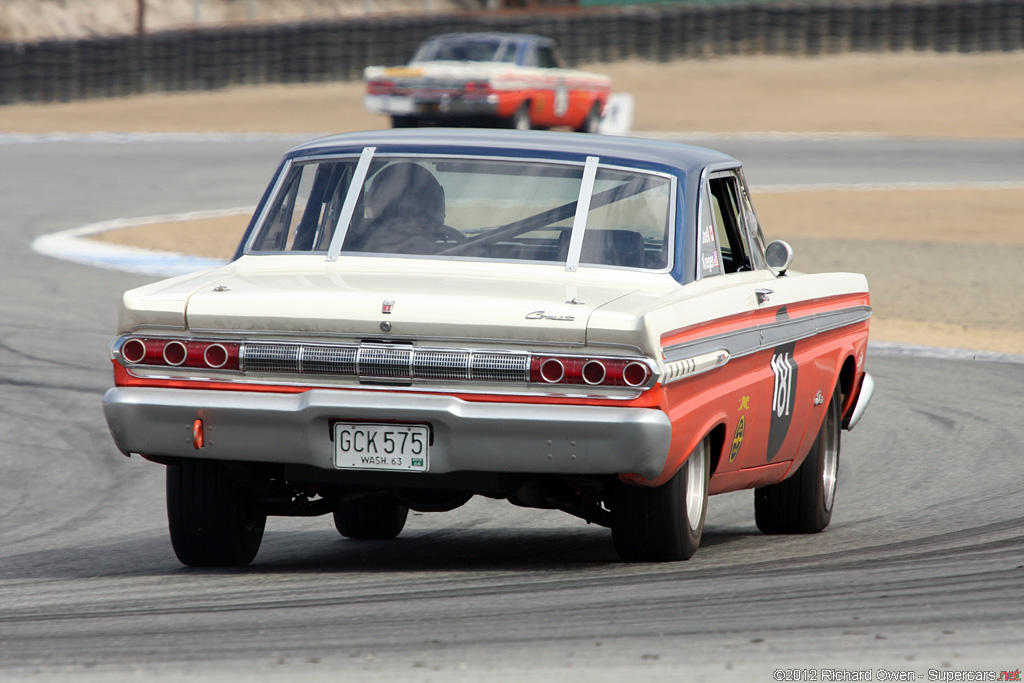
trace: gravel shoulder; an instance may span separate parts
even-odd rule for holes
[[[867,273],[873,294],[872,336],[874,340],[977,349],[1024,354],[1024,304],[1001,293],[1024,288],[1024,190],[1013,188],[974,190],[938,189],[869,192],[815,191],[755,194],[754,200],[767,235],[792,241],[797,253],[796,267],[806,271],[847,270]],[[656,64],[633,62],[589,66],[612,76],[617,90],[632,93],[636,102],[635,130],[644,131],[866,134],[900,137],[995,139],[1024,139],[1024,52],[974,55],[910,53],[830,56],[817,58],[741,57]],[[336,132],[386,127],[387,120],[363,110],[359,82],[232,89],[213,92],[165,94],[61,104],[0,106],[0,130],[10,133],[48,134],[58,132]],[[152,248],[194,243],[197,254],[229,256],[247,216],[195,223],[175,223],[109,232],[96,238]]]

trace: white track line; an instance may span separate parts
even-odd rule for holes
[[[779,131],[723,132],[719,133],[704,131],[676,132],[664,131],[631,131],[630,136],[670,141],[704,140],[715,139],[731,139],[761,141],[840,141],[849,140],[854,141],[908,139],[919,139],[926,140],[929,138],[911,138],[867,132],[810,132],[802,133]]]
[[[869,341],[868,349],[872,354],[891,356],[906,356],[944,360],[976,361],[1024,364],[1024,355],[1019,355],[997,352],[956,348],[947,348],[931,347],[923,345],[899,343]]]
[[[974,190],[1017,190],[1024,189],[1024,181],[953,181],[918,182],[863,183],[835,183],[751,185],[751,189],[763,194],[775,193],[833,191],[872,192],[897,191],[942,191],[967,189]]]
[[[216,267],[225,264],[226,260],[195,256],[172,252],[131,247],[88,239],[88,236],[106,231],[138,226],[251,214],[254,207],[150,216],[134,219],[116,219],[87,225],[38,237],[32,242],[32,247],[37,253],[82,264],[113,269],[138,274],[168,277]]]

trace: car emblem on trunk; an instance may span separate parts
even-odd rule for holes
[[[541,320],[564,321],[574,321],[576,316],[568,315],[560,315],[548,314],[542,310],[529,313],[525,316],[525,319],[530,320]]]
[[[395,301],[391,299],[387,299],[382,302],[382,314],[391,314]]]

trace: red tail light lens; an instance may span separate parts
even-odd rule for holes
[[[646,382],[649,376],[649,370],[647,366],[638,362],[631,362],[624,367],[622,371],[622,377],[624,382],[628,385],[634,387],[640,386]]]
[[[222,344],[212,344],[204,350],[204,361],[207,366],[213,368],[221,368],[229,361],[229,355],[227,350]]]
[[[477,94],[485,94],[491,92],[491,87],[488,81],[471,81],[466,83],[465,88],[467,92]]]
[[[176,366],[182,365],[188,357],[188,351],[184,343],[177,341],[172,341],[165,344],[163,350],[163,358],[167,365]]]
[[[141,339],[129,339],[121,346],[121,356],[126,362],[134,364],[142,362],[146,357],[147,350],[146,345]]]
[[[641,387],[647,384],[651,377],[651,371],[646,363],[630,359],[535,356],[531,359],[530,382],[540,384],[581,385],[613,387]]]
[[[541,362],[540,367],[540,376],[545,382],[552,383],[560,382],[565,376],[565,368],[563,364],[559,359],[549,358]]]
[[[132,337],[123,342],[119,349],[120,358],[124,364],[163,367],[183,367],[197,369],[220,369],[235,370],[239,369],[239,343],[205,342]]]
[[[378,80],[374,81],[370,81],[367,86],[367,90],[369,94],[386,94],[390,92],[394,89],[394,82],[389,80]]]
[[[582,371],[582,377],[585,383],[592,385],[597,385],[602,383],[607,376],[607,372],[603,363],[597,360],[587,361],[583,366]]]

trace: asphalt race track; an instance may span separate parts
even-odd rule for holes
[[[165,529],[162,467],[118,454],[106,430],[100,400],[111,379],[107,351],[122,291],[153,279],[77,265],[34,254],[29,244],[40,235],[108,219],[253,205],[283,151],[296,140],[77,139],[0,142],[0,590],[0,680],[91,680],[202,677],[358,680],[606,680],[850,680],[851,671],[916,673],[917,680],[952,680],[952,672],[1017,670],[1024,667],[1024,419],[1024,364],[968,361],[882,351],[868,356],[878,387],[870,410],[855,431],[844,434],[836,513],[826,533],[805,537],[763,537],[754,527],[751,491],[712,498],[703,546],[691,562],[633,566],[617,562],[608,531],[555,512],[525,510],[480,498],[452,513],[416,515],[396,542],[360,542],[341,539],[328,518],[270,520],[262,549],[251,568],[197,571],[178,565]],[[698,141],[744,158],[754,183],[1024,181],[1024,144],[831,140],[783,141],[736,139]]]

